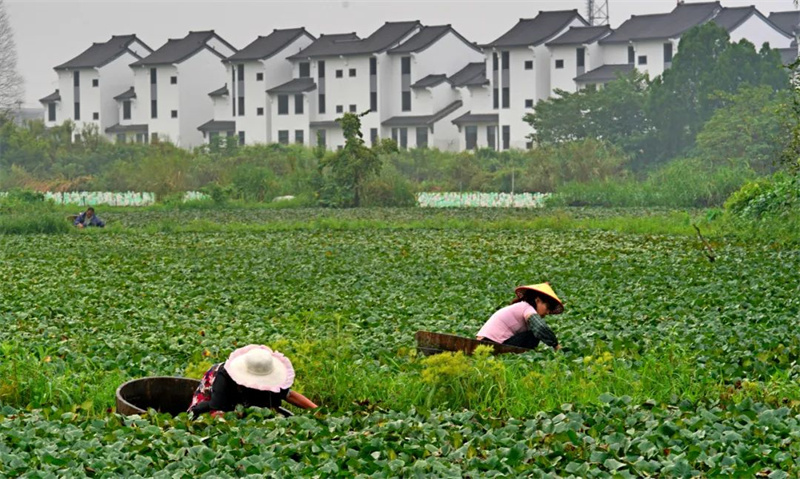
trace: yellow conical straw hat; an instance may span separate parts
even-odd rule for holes
[[[559,305],[549,314],[561,314],[564,309],[562,301],[557,296],[549,283],[545,282],[545,283],[530,285],[520,286],[515,289],[516,295],[521,298],[524,290],[530,290],[538,292],[551,298]]]

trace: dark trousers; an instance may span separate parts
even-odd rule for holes
[[[520,347],[530,349],[535,349],[538,345],[540,341],[531,331],[525,331],[516,334],[508,339],[502,344]]]

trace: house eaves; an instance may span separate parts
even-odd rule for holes
[[[790,65],[797,60],[798,56],[798,51],[796,47],[792,47],[790,48],[786,48],[778,49],[782,62],[782,64],[786,66]]]
[[[225,121],[211,120],[199,126],[197,129],[202,132],[226,132],[235,131],[236,125],[236,121]]]
[[[135,41],[136,41],[152,54],[153,50],[134,35],[122,35],[120,36],[112,36],[109,41],[102,43],[95,43],[81,54],[70,60],[55,67],[54,70],[67,70],[87,68],[99,68],[104,66],[126,53],[129,53],[138,59],[143,58],[128,47]]]
[[[122,93],[112,98],[115,99],[113,100],[120,101],[135,99],[136,97],[134,87],[130,87],[129,89]]]
[[[595,83],[606,82],[614,80],[620,76],[628,74],[635,69],[635,66],[631,64],[607,64],[582,74],[574,78],[574,81],[578,83]]]
[[[209,93],[208,92],[208,96],[213,97],[217,97],[228,96],[229,94],[228,88],[226,83],[224,86],[220,88]]]
[[[456,100],[439,111],[431,115],[403,116],[396,116],[386,120],[381,123],[382,126],[389,127],[431,126],[463,106],[463,102],[460,100]]]
[[[448,80],[453,87],[484,86],[490,82],[486,76],[486,66],[485,62],[474,62],[468,64],[463,68],[448,78]]]
[[[545,44],[547,47],[558,46],[584,45],[594,43],[611,34],[614,31],[607,25],[601,25],[599,26],[577,27],[571,27],[568,31]]]
[[[483,46],[483,48],[496,49],[518,47],[538,46],[550,40],[576,19],[580,20],[584,25],[588,26],[588,22],[575,10],[541,12],[533,19],[522,19],[510,30],[494,41]]]
[[[371,55],[381,53],[395,46],[415,30],[421,27],[420,21],[408,21],[406,22],[387,22],[367,38],[360,39],[354,34],[350,34],[356,38],[332,38],[324,35],[303,50],[287,58],[290,60],[297,60],[322,57],[355,56],[360,55]]]
[[[787,38],[794,39],[794,35],[787,33],[779,26],[766,17],[754,6],[746,7],[725,7],[717,16],[712,19],[715,23],[730,33],[732,32],[754,15],[778,32]]]
[[[187,36],[181,39],[169,39],[167,43],[157,50],[148,56],[130,65],[132,67],[140,67],[178,64],[190,58],[202,50],[208,50],[221,59],[226,59],[224,55],[208,45],[208,42],[212,39],[216,39],[235,52],[238,50],[215,33],[212,29],[208,31],[190,32]]]
[[[266,36],[260,36],[248,45],[223,61],[227,62],[236,62],[266,60],[278,54],[299,38],[305,35],[313,41],[317,39],[305,30],[305,28],[296,28],[292,29],[276,29],[270,34]]]
[[[781,30],[788,35],[793,36],[800,28],[800,11],[787,11],[783,12],[771,12],[768,19]]]
[[[57,88],[54,92],[40,99],[39,102],[44,104],[48,103],[57,102],[61,101],[60,93],[58,89]]]
[[[281,85],[266,90],[267,93],[271,95],[276,94],[297,94],[315,90],[317,88],[316,84],[312,78],[306,78],[295,78]]]
[[[442,83],[448,81],[447,75],[442,74],[431,74],[419,80],[410,86],[412,88],[429,88],[437,86]]]
[[[477,124],[497,124],[499,121],[499,114],[473,114],[470,112],[468,112],[463,115],[453,120],[452,123],[458,126],[470,125]]]
[[[387,53],[391,55],[399,54],[397,55],[416,53],[421,52],[428,48],[445,35],[452,32],[456,37],[471,48],[478,52],[483,51],[473,43],[469,41],[460,34],[449,24],[438,26],[424,26],[413,36],[401,44],[388,50]]]
[[[693,27],[704,23],[714,18],[722,9],[720,2],[706,2],[704,3],[684,3],[677,6],[669,13],[645,15],[634,15],[629,19],[621,24],[612,34],[599,41],[600,45],[627,43],[634,41],[665,40],[678,38],[685,32]]]
[[[105,132],[109,134],[128,133],[148,133],[148,124],[139,124],[125,125],[115,124],[105,129]]]

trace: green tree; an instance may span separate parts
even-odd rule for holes
[[[345,145],[341,150],[331,155],[327,155],[320,160],[320,166],[329,172],[329,176],[333,183],[328,186],[335,190],[335,197],[345,197],[342,206],[359,206],[363,195],[363,188],[366,180],[380,172],[381,162],[379,155],[372,148],[366,147],[361,130],[361,118],[370,112],[365,112],[360,114],[346,113],[336,120],[341,125],[345,139]]]
[[[789,79],[776,51],[764,47],[758,53],[753,45],[745,40],[735,44],[730,43],[728,32],[711,21],[688,30],[682,37],[671,67],[653,81],[646,110],[654,128],[654,137],[657,150],[661,159],[668,159],[687,152],[694,144],[696,136],[717,109],[725,105],[725,96],[719,92],[733,94],[743,85],[767,85],[776,90],[787,88]]]

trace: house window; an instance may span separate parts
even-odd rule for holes
[[[176,110],[171,110],[171,118],[178,118],[178,111]]]
[[[157,117],[157,100],[151,100],[151,118],[156,119]]]
[[[238,110],[238,115],[240,116],[244,116],[245,112],[245,97],[241,96],[239,96],[238,98],[237,96]]]
[[[299,77],[302,78],[306,78],[310,77],[310,63],[308,62],[303,62],[299,63]]]
[[[123,133],[118,133],[116,136],[116,142],[124,144],[126,141],[126,135]]]
[[[289,140],[289,130],[279,130],[278,133],[278,142],[285,145],[288,144]]]
[[[392,140],[396,142],[398,142],[398,128],[392,128],[391,132]]]
[[[79,119],[80,121],[80,102],[75,102],[74,105],[74,120],[78,121]]]
[[[99,85],[99,79],[93,79],[92,82],[92,87],[98,87]]]
[[[533,148],[533,143],[532,141],[528,141],[527,143],[526,141],[526,149],[530,150],[531,149]]]
[[[126,120],[130,120],[131,118],[131,102],[130,100],[127,100],[123,101],[123,119]]]
[[[288,115],[289,111],[289,99],[288,95],[278,95],[278,115]]]
[[[411,61],[410,57],[402,57],[401,60],[401,75],[410,75],[411,71]]]
[[[502,52],[501,53],[501,60],[502,64],[501,67],[504,71],[509,69],[510,59],[510,54],[508,51],[504,51]]]
[[[493,108],[498,110],[499,106],[499,89],[494,87],[493,92]]]
[[[352,105],[349,105],[349,112],[354,113],[356,112],[357,108],[358,107],[354,104],[350,104]]]
[[[401,110],[404,111],[411,111],[411,92],[409,91],[404,91],[403,93],[402,91],[401,102]]]
[[[320,78],[324,78],[325,76],[325,62],[323,61],[318,61],[318,77]]]
[[[99,120],[99,112],[93,112],[93,120]]]
[[[510,88],[505,86],[502,90],[502,108],[509,108],[510,106]]]
[[[370,131],[370,137],[371,145],[374,146],[377,144],[378,140],[378,129],[376,128],[371,128]]]
[[[533,99],[526,99],[525,102],[525,108],[533,108],[534,104]]]
[[[245,144],[245,131],[239,131],[238,134],[239,145],[244,146]]]
[[[240,64],[238,65],[237,66],[237,75],[238,81],[243,81],[244,79],[244,64]]]
[[[428,144],[428,127],[416,127],[416,148],[427,148]]]
[[[56,104],[52,102],[48,104],[48,121],[51,122],[55,122],[56,120]]]
[[[142,133],[137,133],[136,136],[136,142],[139,143],[145,143],[146,141],[146,134]]]
[[[317,133],[317,145],[320,147],[326,147],[326,130],[318,130]]]
[[[377,60],[375,57],[371,57],[373,58],[370,58],[370,75],[377,75]]]
[[[350,69],[349,70],[349,77],[356,77],[356,69],[352,68]]]
[[[259,72],[257,73],[256,74],[256,81],[263,81],[264,77],[264,73],[263,72]]]
[[[494,52],[492,56],[492,70],[494,71],[498,71],[499,61],[498,56],[496,52]]]
[[[304,112],[304,95],[302,94],[295,94],[294,98],[295,102],[295,111],[294,109],[295,114],[303,114]]]
[[[642,56],[638,56],[638,64],[641,65],[647,65],[647,56],[645,55],[640,55]]]
[[[337,105],[336,108],[336,113],[343,113],[343,105]]]
[[[510,126],[508,125],[503,125],[502,128],[502,146],[503,150],[508,150],[510,147]]]
[[[75,71],[74,73],[73,71],[73,86],[75,87],[79,87],[80,85],[80,73],[79,71]]]
[[[335,73],[336,78],[343,78],[343,70],[339,69],[337,69]]]
[[[175,85],[178,83],[178,79],[177,76],[171,76],[170,79],[170,84]]]
[[[477,126],[473,125],[464,127],[465,135],[465,144],[466,150],[474,150],[477,145]]]
[[[399,144],[400,148],[405,149],[407,148],[408,140],[408,132],[407,128],[399,128]]]
[[[673,44],[671,42],[663,44],[664,60],[665,63],[670,63],[672,62],[673,54]]]
[[[490,125],[486,127],[487,141],[487,147],[493,150],[496,150],[497,147],[496,142],[496,125]]]
[[[378,107],[377,102],[378,104],[378,96],[377,92],[370,92],[370,111],[373,112],[377,112]]]
[[[295,143],[300,144],[304,144],[304,130],[295,130]]]
[[[563,69],[564,67],[564,60],[562,59],[559,59],[555,60],[555,68],[558,69]]]
[[[524,69],[527,70],[533,70],[533,61],[531,60],[529,60],[524,62]]]
[[[628,64],[634,64],[635,58],[635,51],[633,46],[629,44],[628,49]]]
[[[576,59],[577,67],[580,68],[584,68],[585,66],[585,48],[580,48],[576,49]]]
[[[156,84],[157,76],[157,69],[155,68],[151,68],[150,71],[150,84],[152,85]],[[156,137],[157,139],[157,134]]]
[[[159,142],[159,138],[158,133],[155,133],[155,132],[151,134],[151,143],[153,143],[154,144]]]
[[[264,116],[264,108],[262,107],[257,107],[257,116]]]
[[[318,96],[318,112],[323,115],[326,111],[325,98],[325,94],[321,92]]]

